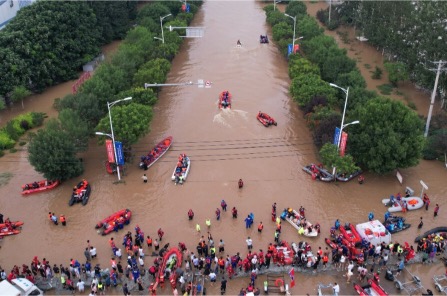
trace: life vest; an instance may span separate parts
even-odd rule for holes
[[[60,219],[61,223],[65,222],[66,220],[66,219],[63,214],[62,216],[61,214]]]
[[[264,226],[262,225],[264,224],[259,224],[258,229],[258,230],[262,230]]]

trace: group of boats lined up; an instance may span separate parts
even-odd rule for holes
[[[349,174],[341,173],[337,173],[335,176],[323,167],[323,165],[317,165],[312,163],[308,165],[303,167],[303,171],[304,171],[312,176],[312,179],[317,179],[326,182],[332,182],[336,180],[340,182],[347,182],[357,177],[362,174],[362,170],[358,170]]]

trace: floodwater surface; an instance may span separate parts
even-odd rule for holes
[[[417,167],[401,170],[404,180],[402,186],[393,175],[381,176],[365,173],[366,182],[361,185],[354,181],[347,183],[325,183],[314,181],[301,168],[317,159],[317,152],[302,113],[288,95],[289,80],[286,61],[274,44],[259,44],[259,35],[266,33],[271,36],[261,4],[253,1],[206,1],[191,26],[206,27],[204,38],[186,40],[174,61],[167,83],[180,83],[202,79],[212,81],[212,88],[199,88],[195,86],[167,87],[161,90],[150,132],[133,147],[136,161],[127,164],[122,183],[116,184],[117,176],[106,173],[103,163],[106,158],[106,150],[92,139],[88,150],[83,156],[86,172],[77,179],[67,181],[52,191],[26,196],[20,194],[22,184],[43,178],[28,164],[26,148],[0,158],[1,171],[15,174],[9,184],[0,188],[0,208],[5,217],[24,221],[23,231],[19,235],[3,238],[0,263],[6,270],[16,264],[29,263],[33,256],[46,257],[52,263],[68,265],[71,257],[84,262],[83,252],[88,240],[98,249],[98,257],[95,262],[109,268],[110,252],[107,240],[113,236],[120,244],[124,231],[102,238],[93,227],[98,221],[123,208],[127,208],[133,211],[132,223],[124,229],[131,232],[137,223],[146,235],[155,236],[160,227],[166,232],[162,242],[175,245],[182,240],[193,251],[201,235],[207,235],[205,220],[210,217],[212,224],[210,229],[215,241],[224,240],[226,246],[225,254],[246,253],[245,239],[249,236],[254,240],[254,249],[266,249],[268,244],[273,241],[275,226],[271,219],[271,205],[276,202],[279,213],[284,208],[305,206],[308,221],[321,224],[322,234],[316,239],[306,238],[314,248],[325,247],[324,239],[336,219],[355,224],[365,222],[372,210],[380,221],[386,209],[380,201],[391,194],[405,191],[405,186],[411,186],[419,195],[421,188],[419,181],[423,180],[429,187],[428,193],[433,205],[438,202],[442,208],[436,221],[433,217],[433,208],[403,214],[414,227],[393,236],[393,240],[412,242],[421,231],[416,228],[420,215],[424,218],[424,231],[445,224],[446,201],[445,168],[439,163],[423,161]],[[137,160],[163,138],[169,135],[173,136],[173,144],[170,151],[147,171],[149,182],[143,183]],[[341,275],[308,276],[296,275],[298,283],[292,290],[293,294],[314,293],[317,282],[344,282]],[[87,205],[68,206],[72,187],[85,177],[92,185],[92,194]],[[176,186],[170,179],[180,153],[186,153],[191,158],[191,171],[184,186]],[[219,110],[217,106],[218,94],[227,89],[233,96],[232,109]],[[223,212],[220,221],[215,220],[215,212],[223,198],[230,208],[237,207],[239,214],[238,219],[231,219],[231,212]],[[439,264],[434,267],[423,266],[417,267],[427,287],[431,287],[430,276],[442,272]],[[276,119],[279,125],[266,128],[255,119],[259,111],[266,112]],[[291,242],[303,241],[289,224],[282,227],[281,239]],[[53,225],[48,219],[48,211],[66,215],[68,223],[66,227]],[[228,294],[236,294],[242,286],[249,284],[247,279],[228,282]],[[250,213],[254,214],[254,228],[245,229],[244,218]],[[41,102],[47,109],[33,105],[37,111],[50,110],[51,102]],[[342,286],[345,295],[355,293],[351,286]],[[190,208],[195,212],[194,221],[188,221],[187,213]],[[262,234],[257,232],[256,227],[261,220],[265,226]],[[240,191],[236,185],[240,177],[244,180],[244,188]],[[217,287],[208,287],[212,295],[218,293]],[[195,224],[201,224],[202,232],[196,233]],[[238,39],[242,41],[242,47],[235,46]]]

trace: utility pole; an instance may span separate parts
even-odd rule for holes
[[[433,108],[435,100],[436,94],[439,78],[441,72],[447,70],[447,68],[443,68],[446,63],[447,65],[447,61],[438,60],[440,61],[438,62],[433,62],[434,64],[438,64],[437,72],[433,91],[431,95],[431,101],[430,105],[426,124],[425,129],[424,137],[427,137],[428,135],[429,128],[432,115]],[[433,71],[436,69],[430,69]]]

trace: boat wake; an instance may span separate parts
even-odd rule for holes
[[[221,124],[227,127],[232,127],[230,123],[228,122],[233,118],[239,117],[247,121],[248,121],[248,112],[240,110],[236,110],[228,108],[226,109],[222,109],[219,113],[214,116],[213,121],[213,122]]]

